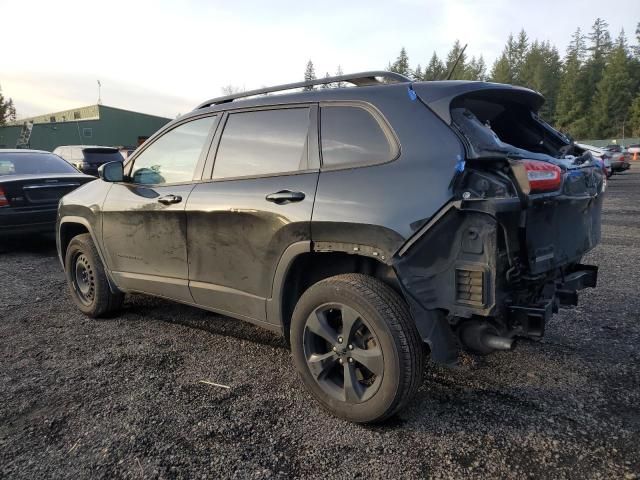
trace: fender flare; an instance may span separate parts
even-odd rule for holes
[[[281,329],[284,334],[284,324],[282,316],[282,307],[285,293],[283,289],[286,278],[296,258],[305,253],[312,252],[312,243],[310,240],[294,242],[286,248],[279,260],[273,277],[270,297],[266,300],[266,322],[275,325]]]
[[[114,281],[106,262],[101,243],[99,242],[91,225],[86,218],[78,216],[65,216],[60,218],[56,231],[56,243],[59,257],[63,270],[65,270],[65,252],[62,252],[62,246],[60,234],[63,224],[79,224],[86,228],[92,239],[104,268],[107,279],[110,289],[113,293],[120,293],[121,291]]]

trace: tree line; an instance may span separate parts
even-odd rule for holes
[[[580,27],[573,33],[565,54],[561,56],[557,48],[548,41],[531,40],[523,29],[516,36],[510,34],[502,52],[489,70],[482,55],[469,57],[458,39],[442,60],[435,51],[424,67],[419,63],[412,68],[406,48],[401,48],[398,57],[387,65],[387,70],[405,75],[416,81],[443,80],[451,72],[450,79],[489,81],[524,86],[540,92],[546,100],[540,111],[540,116],[560,130],[577,138],[618,138],[624,136],[640,136],[640,21],[635,32],[634,46],[630,45],[624,30],[613,40],[607,22],[599,17],[586,35]],[[305,68],[305,80],[316,79],[314,64],[310,59]]]

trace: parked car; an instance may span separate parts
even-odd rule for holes
[[[625,151],[624,147],[622,145],[614,144],[610,144],[603,148],[605,150],[610,152],[621,153]]]
[[[630,167],[630,163],[632,156],[627,149],[619,145],[609,145],[603,149],[611,155],[611,165],[613,173],[619,173],[628,170]]]
[[[55,149],[53,153],[60,156],[76,167],[80,171],[89,175],[98,176],[98,167],[108,162],[117,161],[123,162],[123,158],[120,152],[117,148],[105,146],[95,146],[70,145],[66,146],[60,146]]]
[[[611,172],[609,176],[613,175],[615,173],[619,173],[629,169],[630,165],[626,155],[627,155],[625,151],[617,152],[587,144],[576,143],[575,145],[581,149],[590,151],[595,156],[602,159],[608,165],[608,169]]]
[[[577,290],[596,285],[597,267],[581,264],[581,258],[599,242],[604,181],[600,162],[588,153],[576,158],[570,140],[536,117],[544,98],[525,88],[481,82],[413,82],[402,75],[386,72],[368,72],[257,90],[210,100],[164,127],[137,150],[126,163],[107,163],[99,169],[100,179],[64,197],[59,208],[57,243],[72,297],[79,309],[91,318],[111,314],[120,308],[125,292],[139,292],[163,297],[248,321],[283,334],[291,345],[293,361],[305,386],[327,411],[354,422],[380,422],[405,406],[422,381],[425,343],[434,362],[456,364],[460,347],[482,354],[513,348],[516,337],[541,339],[547,322],[560,306],[577,304]],[[354,88],[323,89],[269,96],[261,94],[339,81],[352,83]]]
[[[63,159],[49,152],[23,149],[19,150],[0,150],[0,237],[30,233],[54,233],[56,220],[58,202],[63,195],[96,178],[80,173]]]

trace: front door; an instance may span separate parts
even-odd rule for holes
[[[209,147],[217,117],[207,116],[178,124],[153,140],[127,167],[129,174],[125,182],[114,184],[108,194],[103,207],[103,242],[107,263],[117,284],[126,290],[143,292],[187,302],[193,301],[188,288],[188,266],[187,262],[185,205],[194,186],[194,178],[199,179],[201,169]]]
[[[190,289],[195,302],[214,310],[250,320],[266,321],[266,299],[270,297],[276,266],[285,249],[294,242],[310,240],[310,223],[318,176],[316,106],[303,105],[290,108],[267,109],[229,113],[226,117],[214,163],[211,181],[200,183],[194,188],[187,204],[187,217]]]

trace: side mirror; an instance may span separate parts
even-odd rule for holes
[[[118,161],[113,161],[101,165],[98,169],[98,177],[107,182],[122,182],[124,177],[123,163]]]

